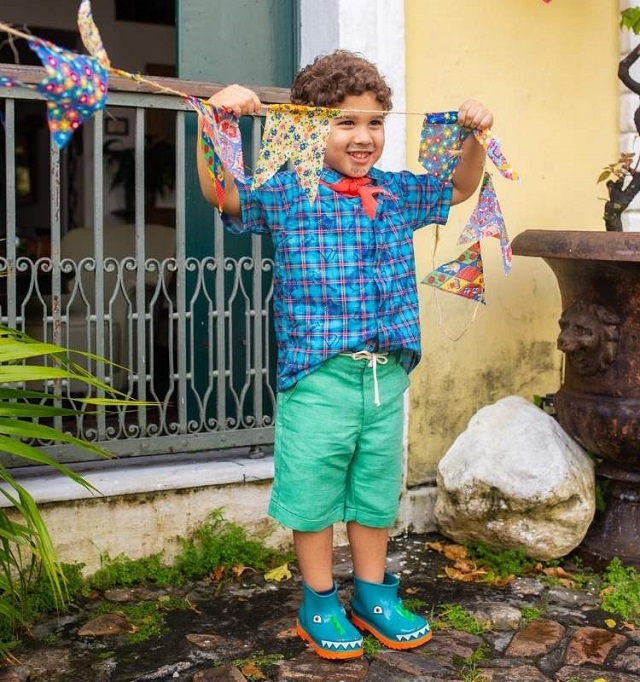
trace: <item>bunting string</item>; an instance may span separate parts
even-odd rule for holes
[[[246,182],[238,117],[228,110],[217,108],[200,98],[113,66],[93,17],[90,0],[81,0],[77,17],[80,36],[89,56],[69,51],[1,22],[0,30],[27,41],[42,62],[46,75],[40,83],[32,85],[7,77],[0,77],[0,87],[23,87],[36,90],[46,99],[48,121],[53,142],[61,149],[81,124],[105,106],[108,94],[108,75],[115,75],[141,83],[156,91],[182,98],[197,114],[202,125],[199,142],[221,211],[224,204],[226,170],[239,182]],[[341,115],[341,109],[288,104],[271,104],[263,107],[259,115],[267,114],[252,186],[258,188],[290,160],[310,203],[315,201],[325,152],[330,119]],[[480,245],[483,238],[492,237],[500,240],[505,274],[511,269],[511,249],[503,217],[490,175],[486,173],[483,178],[477,204],[457,243],[469,245],[457,258],[434,268],[422,283],[484,304],[484,274]],[[458,111],[426,112],[391,110],[382,114],[417,115],[424,117],[420,138],[418,160],[427,172],[444,181],[450,180],[459,161],[463,143],[471,134],[483,146],[489,159],[505,179],[518,180],[518,174],[505,157],[499,140],[490,129],[472,130],[458,124]],[[358,113],[382,113],[376,110],[349,110]]]

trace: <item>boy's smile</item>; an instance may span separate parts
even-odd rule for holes
[[[324,164],[348,177],[365,177],[383,153],[385,139],[384,130],[385,112],[373,93],[366,92],[361,95],[350,95],[335,107],[342,110],[341,116],[330,121],[330,129],[324,159]]]

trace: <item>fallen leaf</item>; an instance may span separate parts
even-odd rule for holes
[[[454,544],[447,544],[440,542],[427,542],[425,546],[429,549],[432,549],[452,560],[463,558],[467,556],[467,552],[465,546]]]
[[[258,667],[252,662],[249,662],[242,666],[241,670],[242,674],[253,679],[266,679],[266,677]]]
[[[558,582],[563,586],[571,590],[575,588],[575,584],[574,580],[561,578]]]
[[[615,628],[617,624],[615,620],[609,618],[604,620],[604,624],[609,628]]]
[[[477,564],[469,559],[460,559],[454,562],[454,567],[457,569],[464,572],[473,572],[478,570]]]
[[[467,557],[467,551],[465,547],[461,545],[455,545],[446,545],[444,548],[443,553],[445,557],[454,561],[460,559]]]
[[[445,567],[444,569],[447,576],[452,579],[462,582],[473,582],[482,580],[486,575],[486,571],[479,569],[477,571],[469,572],[464,572],[452,567]]]
[[[232,571],[236,577],[241,577],[244,572],[250,569],[249,568],[249,567],[242,565],[237,565],[232,568]]]
[[[279,582],[283,580],[288,580],[292,578],[292,575],[288,567],[288,562],[264,574],[265,581],[274,581]]]
[[[515,580],[516,577],[513,573],[505,577],[497,577],[490,583],[497,587],[503,587],[511,583]]]
[[[561,580],[569,580],[573,583],[573,575],[561,567],[545,567],[547,568],[542,568],[541,572],[548,576],[557,578]]]
[[[622,623],[621,627],[627,630],[634,631],[636,630],[636,626],[634,623],[626,622],[626,621]]]
[[[219,566],[209,575],[209,579],[215,582],[219,582],[223,579],[225,571],[225,566]]]

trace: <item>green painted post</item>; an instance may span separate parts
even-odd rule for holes
[[[179,77],[218,83],[239,83],[245,85],[290,87],[296,67],[297,39],[298,32],[297,0],[177,0],[177,68]],[[213,221],[214,209],[203,200],[199,189],[195,159],[196,116],[192,115],[187,129],[186,184],[186,250],[188,258],[204,258],[214,254]],[[190,340],[194,351],[194,377],[203,377],[201,385],[206,387],[206,349],[208,345],[206,311],[203,304],[201,314],[196,310],[194,324],[194,338]],[[225,235],[224,255],[235,259],[251,255],[250,238]],[[243,372],[244,347],[239,345],[234,351],[234,369]],[[241,339],[244,320],[234,322],[234,339]],[[193,279],[187,279],[187,302],[193,290]],[[188,415],[193,413],[194,405],[187,403]],[[251,127],[243,125],[245,138]],[[271,246],[265,242],[265,252]]]

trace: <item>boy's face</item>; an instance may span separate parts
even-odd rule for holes
[[[342,109],[341,116],[330,120],[330,129],[324,159],[325,165],[349,177],[365,177],[371,168],[379,159],[383,151],[385,138],[384,131],[384,113],[382,107],[373,94],[367,92],[361,95],[348,96],[334,108]]]

